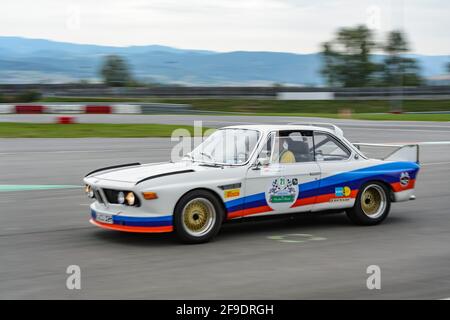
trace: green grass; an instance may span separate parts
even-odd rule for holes
[[[258,99],[192,99],[188,100],[184,99],[165,99],[160,102],[182,103],[191,104],[195,110],[212,111],[237,112],[268,113],[310,113],[337,114],[344,109],[349,109],[354,113],[383,113],[391,111],[391,102],[384,100],[323,100],[301,101],[266,100]],[[404,100],[402,104],[403,111],[413,112],[416,111],[450,111],[450,100]]]
[[[386,100],[330,100],[296,101],[288,101],[261,99],[172,99],[150,98],[91,98],[49,97],[42,100],[45,102],[101,102],[162,102],[169,103],[190,104],[196,111],[216,111],[218,115],[229,113],[248,113],[256,115],[271,115],[276,116],[283,115],[312,117],[339,118],[342,110],[350,110],[352,114],[352,119],[415,121],[450,121],[450,116],[446,114],[391,114],[387,113],[391,110],[391,102]],[[408,112],[445,111],[450,111],[450,100],[406,100],[401,102],[403,111]]]
[[[153,124],[68,124],[63,125],[59,124],[45,124],[23,123],[0,123],[0,138],[77,138],[100,137],[115,137],[120,138],[143,137],[170,137],[172,133],[175,129],[187,129],[193,136],[193,126],[188,126]],[[203,128],[204,131],[209,128]]]
[[[159,102],[188,104],[192,105],[194,109],[205,111],[239,112],[262,113],[321,113],[336,114],[343,109],[350,109],[354,113],[382,113],[391,111],[391,102],[387,100],[322,100],[300,101],[287,101],[271,99],[172,99],[150,98],[105,98],[97,97],[93,98],[67,97],[48,97],[41,100],[44,102],[148,102]],[[450,100],[404,100],[402,103],[403,110],[411,112],[416,111],[450,111]]]
[[[193,126],[187,126],[156,124],[71,124],[64,125],[58,124],[12,123],[0,123],[0,138],[80,138],[103,137],[129,138],[136,137],[170,137],[175,129],[187,129],[193,136]],[[450,121],[450,114],[441,115],[427,114],[398,115],[390,114],[359,114],[354,117],[358,119],[379,120],[390,120],[431,121]],[[292,116],[317,117],[335,118],[338,115],[332,114],[292,114]],[[208,130],[208,128],[203,128],[203,131]],[[267,114],[270,115],[281,115],[279,114]]]

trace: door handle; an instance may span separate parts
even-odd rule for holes
[[[310,172],[310,176],[316,176],[321,174],[321,172]]]

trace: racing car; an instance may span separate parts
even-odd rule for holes
[[[87,174],[84,179],[87,196],[95,200],[91,205],[91,223],[102,228],[128,232],[149,233],[174,232],[181,241],[188,243],[206,242],[214,238],[226,221],[259,216],[301,213],[313,213],[328,210],[345,211],[350,221],[360,225],[375,225],[381,223],[388,216],[392,202],[400,202],[415,199],[414,192],[416,177],[420,168],[417,151],[410,145],[402,146],[383,160],[369,158],[362,153],[359,146],[348,141],[340,128],[332,124],[289,124],[285,125],[248,125],[223,127],[211,134],[197,147],[178,161],[174,162],[142,164],[130,163],[98,169]]]

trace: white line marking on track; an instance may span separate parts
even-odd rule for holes
[[[392,126],[401,127],[413,127],[411,126],[434,128],[446,128],[450,129],[450,125],[429,125],[431,124],[424,125],[416,123],[410,124],[385,123],[373,124],[372,124],[364,122],[365,123],[340,123],[339,125],[343,127],[347,126],[348,127],[379,127],[388,127]]]
[[[71,196],[55,197],[51,197],[33,198],[29,198],[21,199],[21,201],[47,201],[58,200],[67,199],[71,199],[75,196],[81,196],[78,194],[74,194]],[[10,199],[12,200],[0,201],[0,203],[15,203],[17,202],[16,199]]]
[[[425,163],[421,163],[421,166],[426,166],[439,165],[450,164],[450,160],[449,162],[437,162]]]
[[[26,151],[10,152],[6,152],[0,153],[0,155],[8,155],[27,154],[50,154],[81,153],[91,153],[112,152],[123,152],[128,150],[118,149],[108,149],[100,150],[102,149],[98,150],[70,150],[48,151]],[[172,148],[149,148],[149,150],[156,151],[162,151],[169,150]],[[143,150],[145,149],[141,149],[139,150]]]
[[[364,128],[365,130],[372,131],[392,131],[411,132],[419,132],[438,133],[450,133],[450,130],[428,130],[410,129],[403,129],[387,128],[381,129],[383,128],[366,128],[362,126],[358,128],[354,128],[355,130]]]

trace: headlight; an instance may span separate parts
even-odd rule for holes
[[[119,204],[124,204],[125,202],[125,196],[123,192],[119,192],[117,196],[117,200]]]
[[[94,198],[94,192],[91,186],[90,185],[86,185],[85,188],[85,192],[89,198]]]
[[[134,205],[136,200],[135,197],[134,193],[132,192],[128,192],[125,198],[126,201],[128,205],[132,206]]]

